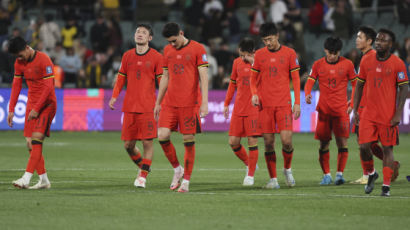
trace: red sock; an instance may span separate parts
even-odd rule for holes
[[[330,173],[329,158],[330,158],[329,151],[330,150],[319,150],[319,162],[321,167],[324,174],[326,174]]]
[[[46,173],[44,159],[43,155],[41,155],[41,157],[36,169],[38,175],[42,175],[42,174]],[[29,150],[30,156],[32,151],[33,150]]]
[[[184,163],[185,168],[184,169],[184,179],[186,180],[190,180],[194,164],[195,156],[195,141],[189,141],[184,143],[185,148]]]
[[[390,186],[391,180],[393,173],[393,169],[389,167],[383,167],[383,185]]]
[[[28,163],[26,168],[26,172],[34,173],[35,169],[37,169],[37,167],[42,157],[42,141],[40,140],[34,140],[33,138],[32,143],[32,148]]]
[[[253,177],[256,169],[256,165],[258,160],[258,146],[256,145],[254,146],[250,146],[249,149],[249,158],[248,167],[248,176],[249,176]]]
[[[347,162],[348,156],[348,149],[346,148],[341,148],[339,149],[338,150],[337,167],[337,171],[340,172],[344,172],[345,167]]]
[[[151,167],[152,160],[147,159],[143,158],[141,164],[142,164],[141,169],[141,171],[140,176],[144,178],[146,178],[150,170],[150,165]]]
[[[275,151],[271,151],[273,152],[265,152],[265,159],[267,166],[270,178],[275,178],[277,177],[276,166],[276,156]]]
[[[232,149],[237,157],[247,166],[248,166],[248,158],[247,153],[245,149],[242,145],[239,145],[239,147],[232,147]]]
[[[282,148],[282,153],[284,160],[284,168],[287,169],[291,168],[291,164],[293,156],[293,148],[291,151],[287,151],[283,149]]]
[[[363,161],[363,164],[365,169],[368,175],[369,174],[370,174],[374,172],[374,162],[372,158],[371,160],[367,161]]]
[[[170,140],[161,140],[159,142],[166,156],[173,167],[174,168],[178,167],[180,164],[177,157],[175,148],[171,142]]]
[[[140,168],[141,168],[142,164],[142,157],[140,152],[135,153],[137,154],[129,154],[130,157],[133,162]]]
[[[359,153],[360,157],[360,160],[363,171],[363,175],[367,175],[366,176],[369,174],[366,170],[363,159],[362,158],[360,154]]]
[[[377,157],[378,159],[383,160],[383,150],[377,142],[375,142],[371,144],[371,148],[373,155]]]

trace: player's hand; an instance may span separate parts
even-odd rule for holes
[[[401,114],[396,111],[396,113],[394,115],[392,121],[391,119],[391,124],[392,126],[396,126],[399,125],[401,118]]]
[[[154,118],[157,122],[159,118],[159,114],[161,110],[161,106],[156,104],[154,108]]]
[[[205,117],[208,113],[208,103],[206,102],[207,103],[202,103],[202,104],[200,108],[200,117]]]
[[[354,111],[354,122],[357,127],[359,124],[360,118],[359,117],[359,113],[356,111]]]
[[[224,116],[227,120],[229,117],[229,107],[228,106],[224,106],[224,112],[223,110]]]
[[[253,95],[252,98],[252,105],[255,106],[259,106],[260,104],[258,95]]]
[[[9,127],[13,127],[13,122],[14,112],[9,112],[8,115],[7,120],[7,124],[8,122]]]
[[[31,110],[28,116],[28,121],[29,121],[38,117],[39,113],[37,112],[33,109],[34,110]]]
[[[305,100],[307,104],[311,104],[312,95],[308,94],[310,95],[306,95],[305,98]]]
[[[352,112],[353,108],[349,106],[348,105],[347,114],[350,114]]]
[[[296,120],[300,117],[301,109],[299,104],[294,104],[293,109],[292,113],[293,112],[294,119]]]
[[[111,110],[114,110],[115,109],[114,104],[115,103],[117,99],[115,98],[111,98],[109,102],[109,106]]]

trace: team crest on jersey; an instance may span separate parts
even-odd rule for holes
[[[345,72],[343,68],[339,68],[338,71],[339,76],[340,75],[344,75],[344,71]]]
[[[398,75],[398,79],[400,80],[404,80],[405,79],[405,75],[404,72],[399,72]]]
[[[285,60],[284,61],[284,57],[281,56],[279,60],[281,64],[284,64]]]
[[[52,71],[52,66],[47,66],[46,69],[46,74],[50,74],[54,71]]]
[[[207,62],[207,55],[205,54],[202,55],[202,60],[203,62]]]
[[[386,74],[389,75],[392,73],[392,69],[388,68],[386,70]]]
[[[151,67],[151,62],[149,61],[148,60],[145,64],[146,67],[149,68]]]
[[[186,54],[185,59],[187,60],[185,61],[190,61],[191,59],[191,55],[190,54]]]

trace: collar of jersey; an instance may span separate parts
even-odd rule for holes
[[[189,38],[187,44],[184,45],[180,48],[176,50],[180,50],[189,45],[191,41]]]
[[[282,47],[281,43],[280,46],[277,50],[271,50],[267,48],[268,51],[274,53],[280,51]]]
[[[150,51],[151,48],[149,47],[145,53],[140,54],[137,52],[137,48],[135,48],[135,51],[136,55],[141,56],[145,55],[146,54]]]
[[[340,56],[339,56],[337,61],[333,63],[327,62],[329,61],[325,58],[327,57],[324,57],[327,64],[333,65],[337,64],[340,60]]]
[[[33,57],[28,60],[27,63],[29,63],[33,61],[35,59],[37,52],[38,51],[34,50],[34,54]]]

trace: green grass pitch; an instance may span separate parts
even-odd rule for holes
[[[364,186],[348,184],[337,186],[333,185],[324,187],[318,185],[322,175],[318,161],[318,142],[313,139],[313,134],[295,134],[293,139],[295,151],[292,167],[296,182],[295,188],[286,188],[282,171],[283,163],[279,138],[277,136],[278,180],[282,188],[278,190],[265,190],[261,188],[269,179],[264,160],[262,139],[259,143],[259,168],[255,175],[255,187],[243,187],[241,184],[245,175],[245,167],[234,155],[227,143],[228,139],[227,133],[206,133],[196,136],[196,160],[189,193],[179,194],[168,189],[173,172],[156,139],[152,171],[148,176],[146,189],[137,189],[133,185],[136,175],[136,167],[130,160],[123,147],[119,132],[52,132],[52,136],[46,140],[43,148],[49,177],[53,187],[49,190],[36,191],[28,190],[18,190],[11,185],[11,181],[17,179],[23,174],[28,158],[22,131],[0,131],[0,229],[195,229],[386,229],[408,229],[410,225],[410,184],[404,176],[410,175],[410,135],[401,133],[400,140],[401,144],[394,149],[396,160],[400,161],[402,166],[398,180],[392,184],[391,198],[380,197],[382,177],[377,181],[375,189],[371,195],[364,194]],[[351,136],[349,143],[349,158],[345,172],[345,177],[349,182],[361,176],[361,170],[355,136]],[[180,134],[173,134],[172,139],[177,151],[181,163],[183,159],[183,147]],[[335,142],[331,142],[331,170],[334,179],[337,156]],[[376,169],[381,173],[381,161],[375,159]],[[36,182],[38,176],[34,175],[32,183]],[[241,143],[247,147],[245,139]]]

